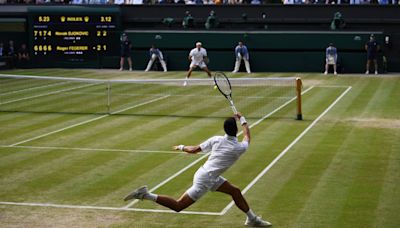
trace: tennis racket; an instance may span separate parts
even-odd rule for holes
[[[231,84],[227,76],[222,72],[216,72],[213,77],[215,84],[222,95],[224,95],[227,100],[228,100],[234,114],[236,114],[238,113],[236,108],[233,102],[232,95],[232,91]]]

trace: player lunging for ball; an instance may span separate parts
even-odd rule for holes
[[[209,77],[211,77],[211,73],[208,68],[206,64],[208,62],[207,51],[202,47],[202,43],[201,42],[197,42],[196,45],[196,47],[190,51],[189,56],[189,61],[191,61],[188,72],[187,73],[186,80],[185,80],[183,85],[186,86],[187,84],[187,80],[190,78],[192,71],[198,67],[199,67],[208,74]]]
[[[151,200],[159,204],[178,212],[188,207],[200,199],[203,195],[209,191],[216,191],[231,195],[237,207],[248,215],[245,224],[248,226],[262,227],[271,226],[271,223],[263,220],[252,211],[249,207],[239,188],[232,184],[221,175],[236,162],[241,155],[247,150],[250,142],[250,132],[245,118],[238,113],[233,117],[227,118],[224,123],[225,136],[215,136],[196,146],[186,146],[182,145],[174,146],[174,150],[180,150],[188,153],[211,152],[208,160],[196,172],[193,179],[193,185],[177,200],[167,196],[154,194],[149,192],[147,186],[144,186],[135,190],[124,198],[125,201],[133,199],[144,199]],[[240,120],[243,129],[244,137],[242,142],[239,142],[236,136],[238,131],[236,119]]]

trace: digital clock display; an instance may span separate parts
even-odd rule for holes
[[[119,36],[117,16],[110,14],[88,14],[68,13],[60,13],[55,14],[47,13],[35,14],[31,16],[30,29],[30,35],[31,39],[30,46],[32,57],[37,60],[59,60],[69,62],[73,62],[97,59],[101,57],[118,55],[119,47]]]

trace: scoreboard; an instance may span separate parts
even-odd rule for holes
[[[29,27],[30,39],[30,52],[33,60],[38,63],[46,63],[46,61],[55,62],[81,62],[94,61],[107,56],[116,56],[119,52],[119,15],[114,13],[110,13],[106,11],[87,12],[81,11],[63,11],[55,13],[47,10],[47,11],[31,13]]]

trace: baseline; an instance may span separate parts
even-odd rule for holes
[[[149,212],[158,213],[169,213],[178,214],[177,212],[170,210],[151,209],[131,208],[129,207],[136,203],[135,201],[123,207],[113,207],[95,206],[85,205],[87,206],[79,205],[56,204],[46,203],[38,203],[16,202],[10,202],[0,201],[0,205],[26,206],[39,207],[67,208],[74,209],[86,209],[101,210],[124,211]],[[203,159],[209,155],[208,153],[202,156],[184,168],[179,171],[156,186],[149,191],[153,191],[165,184]],[[219,216],[224,215],[229,208],[225,211],[217,212],[208,212],[190,211],[186,210],[179,212],[179,214],[208,215],[215,216]],[[249,126],[251,128],[257,125],[264,120],[270,116],[283,108],[290,103],[296,99],[294,96],[293,98],[266,115],[265,116]],[[302,92],[302,95],[314,88],[314,86],[312,86]],[[24,146],[11,145],[2,147],[22,147]],[[157,99],[163,99],[169,96],[162,97]],[[242,131],[237,134],[240,135],[244,133]],[[103,117],[102,118],[108,116],[108,114]],[[93,118],[97,120],[99,118]],[[88,121],[84,121],[83,124]],[[58,133],[61,129],[57,131]]]

